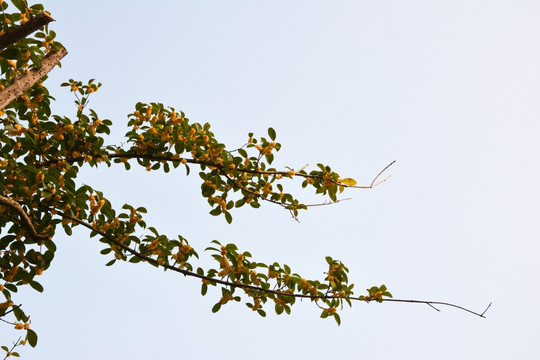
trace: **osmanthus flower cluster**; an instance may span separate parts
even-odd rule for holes
[[[194,263],[199,253],[181,236],[170,238],[144,222],[145,208],[127,204],[115,209],[102,192],[76,182],[79,170],[83,166],[124,166],[127,171],[135,163],[150,171],[162,169],[167,173],[181,165],[190,173],[190,167],[198,167],[201,180],[201,193],[211,207],[210,215],[221,216],[231,223],[233,209],[248,205],[256,209],[264,202],[281,206],[294,216],[310,206],[285,189],[285,180],[300,179],[304,188],[311,188],[326,198],[321,204],[337,203],[337,195],[347,187],[372,188],[377,183],[358,187],[353,179],[342,178],[328,166],[320,164],[311,172],[289,168],[278,170],[272,167],[274,156],[280,149],[275,130],[269,127],[267,136],[257,138],[250,132],[245,145],[235,150],[229,150],[210,131],[210,125],[191,122],[183,112],[157,103],[138,103],[129,117],[125,143],[121,146],[105,146],[105,137],[110,133],[111,121],[100,117],[94,110],[86,109],[89,97],[102,86],[92,79],[87,83],[71,80],[63,84],[76,97],[74,117],[52,115],[50,108],[52,98],[44,84],[47,74],[67,52],[46,25],[53,20],[40,4],[29,6],[24,0],[12,0],[10,4],[0,0],[0,71],[0,292],[0,320],[17,330],[27,332],[10,348],[3,346],[7,356],[14,355],[13,348],[26,342],[35,347],[38,335],[31,329],[30,319],[13,297],[21,286],[29,285],[38,291],[44,290],[36,279],[51,266],[56,250],[55,236],[60,228],[70,236],[75,225],[88,228],[90,237],[97,237],[105,245],[101,253],[112,258],[106,265],[111,265],[117,261],[142,262],[200,279],[204,296],[210,286],[220,288],[221,295],[212,310],[217,311],[229,301],[244,301],[251,310],[265,317],[265,307],[271,305],[277,314],[288,313],[298,297],[309,299],[320,309],[322,318],[331,317],[341,323],[337,311],[353,300],[418,302],[432,304],[437,302],[392,299],[384,285],[368,289],[366,295],[354,297],[346,265],[328,256],[323,278],[319,280],[307,279],[293,272],[287,264],[255,262],[249,252],[238,250],[234,244],[222,244],[216,241],[206,249],[216,261],[216,267],[204,270]]]

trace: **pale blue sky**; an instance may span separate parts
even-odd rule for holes
[[[242,304],[227,305],[216,315],[209,310],[219,298],[218,290],[200,297],[200,282],[141,265],[121,264],[106,268],[107,258],[98,254],[103,246],[81,229],[70,238],[59,235],[56,262],[43,276],[44,294],[26,290],[19,295],[40,338],[37,350],[22,349],[24,359],[103,359],[236,358],[271,359],[284,356],[293,358],[474,359],[540,358],[538,342],[540,311],[538,307],[539,233],[540,35],[540,3],[534,1],[91,1],[44,1],[56,21],[51,27],[70,52],[59,69],[50,74],[49,88],[57,100],[55,112],[73,116],[72,95],[56,85],[68,79],[97,79],[104,84],[89,106],[115,123],[111,143],[120,143],[127,116],[138,101],[159,101],[185,111],[193,122],[211,122],[215,135],[234,148],[244,143],[250,130],[263,136],[270,125],[275,128],[282,146],[276,164],[298,168],[323,161],[343,175],[368,185],[376,173],[394,159],[390,180],[374,190],[346,191],[349,201],[304,212],[297,224],[284,210],[267,205],[258,210],[236,209],[232,226],[207,214],[210,208],[201,197],[198,176],[185,177],[183,169],[168,175],[137,170],[126,173],[120,168],[83,171],[81,180],[101,190],[118,207],[127,202],[148,208],[147,222],[169,235],[182,234],[202,253],[212,239],[235,243],[264,262],[283,261],[308,278],[320,276],[326,269],[324,257],[330,255],[347,264],[358,290],[385,283],[396,297],[448,301],[481,311],[492,301],[486,320],[446,307],[439,313],[426,306],[395,304],[356,304],[342,313],[342,326],[319,318],[319,310],[310,302],[295,305],[290,316],[260,318]],[[307,191],[304,198],[318,200]]]

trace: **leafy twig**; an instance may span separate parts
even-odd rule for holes
[[[156,259],[142,254],[127,246],[110,235],[96,228],[87,222],[67,214],[59,210],[56,210],[58,215],[81,225],[97,233],[110,242],[119,247],[120,247],[141,260],[144,260],[156,266],[160,266],[166,269],[183,274],[183,275],[197,278],[211,282],[223,285],[227,287],[254,290],[260,292],[287,297],[302,298],[310,299],[314,300],[319,299],[342,299],[344,298],[336,295],[313,295],[278,291],[241,283],[227,281],[199,274],[188,270],[182,269],[166,264],[160,264]],[[481,314],[468,309],[461,306],[449,303],[443,302],[420,300],[386,299],[380,299],[384,302],[422,303],[432,306],[432,304],[454,307],[478,316],[483,317],[487,309]],[[348,297],[349,300],[366,301],[363,297]]]

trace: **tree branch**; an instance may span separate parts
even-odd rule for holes
[[[36,231],[28,215],[24,210],[19,203],[12,199],[11,198],[0,195],[0,204],[7,206],[15,210],[19,214],[21,222],[21,226],[29,233],[30,237],[37,241],[42,240],[47,240],[50,238],[47,236],[39,235]]]
[[[64,48],[50,53],[43,58],[39,69],[33,69],[27,74],[16,78],[10,85],[0,92],[0,110],[4,109],[8,105],[22,95],[34,85],[49,72],[53,69],[56,64],[67,54],[67,50]]]
[[[336,295],[313,295],[294,293],[283,292],[246,284],[227,281],[206,276],[188,270],[182,269],[166,264],[159,264],[157,260],[140,253],[119,241],[110,235],[96,228],[87,222],[67,214],[59,210],[55,210],[57,214],[64,218],[79,224],[97,233],[110,242],[123,249],[140,259],[148,262],[154,265],[188,276],[197,278],[229,287],[253,290],[260,292],[287,297],[302,298],[314,300],[321,299],[345,299]],[[443,305],[457,308],[478,316],[485,318],[484,315],[487,309],[481,314],[460,306],[453,304],[444,302],[417,300],[387,299],[380,299],[385,302],[423,303],[432,306],[431,304]],[[348,297],[349,300],[363,301],[370,302],[366,298],[360,297]]]
[[[216,167],[217,168],[221,168],[221,166],[212,162],[186,158],[178,158],[174,159],[169,156],[159,155],[133,154],[127,153],[120,154],[113,153],[99,155],[102,157],[121,159],[145,159],[157,161],[166,161],[179,163],[185,161],[186,163]],[[320,179],[320,175],[312,175],[305,173],[296,172],[291,175],[291,171],[266,171],[253,169],[239,168],[232,170],[243,173],[266,175],[296,176],[305,178]],[[385,171],[397,161],[394,160],[381,171],[379,173],[374,179],[370,185],[348,185],[331,181],[336,185],[346,188],[351,188],[370,189],[375,187],[386,181],[390,176],[376,183],[375,182],[380,176]],[[79,156],[62,159],[69,163],[79,162],[85,160],[85,156]],[[61,160],[55,159],[41,162],[36,165],[38,167],[46,167]]]
[[[53,21],[55,20],[51,16],[44,12],[42,12],[37,15],[26,22],[18,26],[14,26],[8,29],[7,32],[0,36],[0,51],[22,39],[26,37],[35,31]]]

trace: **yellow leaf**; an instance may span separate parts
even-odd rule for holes
[[[348,186],[353,186],[357,184],[357,183],[354,179],[350,178],[346,178],[342,180],[342,183]]]

